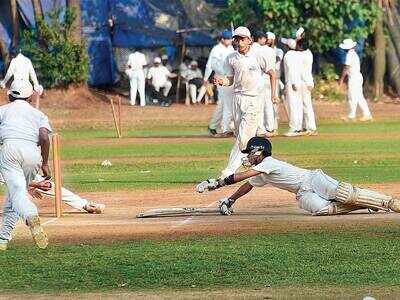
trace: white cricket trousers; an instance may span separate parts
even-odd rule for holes
[[[293,90],[292,85],[287,83],[286,88],[286,98],[289,110],[289,131],[293,132],[302,130],[303,112],[303,104],[302,97],[301,86],[297,86],[297,91]]]
[[[135,105],[136,97],[138,91],[139,93],[140,101],[140,105],[144,107],[146,103],[145,100],[145,77],[143,69],[139,69],[141,70],[132,70],[131,74],[130,75],[130,103],[131,105]]]
[[[7,195],[4,205],[2,225],[0,232],[0,239],[11,240],[11,233],[20,217],[25,221],[28,217],[38,215],[37,207],[30,199],[27,189],[28,185],[35,177],[41,165],[41,159],[40,148],[34,143],[22,140],[5,140],[0,152],[0,171],[5,181],[7,188]]]
[[[358,75],[349,76],[348,83],[348,94],[349,110],[348,119],[355,119],[356,115],[357,106],[359,106],[364,117],[368,118],[372,116],[368,106],[367,102],[363,94],[363,77],[361,73]]]
[[[262,101],[262,111],[263,111],[260,118],[260,126],[259,133],[262,134],[267,132],[265,131],[271,132],[278,129],[277,115],[277,111],[276,111],[273,103],[271,97],[271,90],[270,86],[266,85],[262,92],[260,96]]]
[[[189,84],[189,93],[193,104],[197,103],[197,86],[193,84]]]
[[[321,170],[315,170],[310,172],[310,174],[305,179],[302,184],[301,187],[296,196],[300,208],[305,210],[313,214],[318,212],[325,207],[331,204],[332,201],[335,200],[336,193],[339,183],[336,179],[334,179],[327,175]]]
[[[234,132],[236,136],[236,141],[230,154],[227,167],[221,172],[221,179],[235,173],[242,163],[242,158],[248,154],[243,154],[241,151],[245,149],[249,140],[256,135],[258,129],[260,124],[260,120],[262,112],[262,101],[260,96],[247,96],[238,94],[234,94],[233,101]]]
[[[217,105],[211,118],[209,124],[209,128],[214,129],[221,127],[221,130],[223,133],[228,132],[232,132],[231,125],[233,118],[233,87],[217,86],[218,96],[218,100]]]
[[[304,122],[305,123],[301,126],[305,129],[310,131],[314,131],[316,130],[316,126],[315,115],[312,102],[311,91],[308,89],[306,84],[303,84],[301,88],[301,96],[303,104]]]
[[[167,97],[172,86],[172,83],[170,81],[166,81],[161,84],[153,83],[154,89],[158,92],[162,89],[163,89],[163,93],[164,97]]]

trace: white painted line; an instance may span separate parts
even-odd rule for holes
[[[192,221],[194,216],[191,216],[189,217],[184,220],[173,226],[171,227],[174,228],[178,228],[191,222]],[[215,201],[206,206],[208,208],[212,206],[217,202]]]
[[[51,219],[43,223],[42,222],[42,226],[44,226],[53,222],[57,220],[58,220],[58,218],[55,218]]]

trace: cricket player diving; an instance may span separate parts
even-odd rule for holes
[[[270,80],[271,86],[271,96],[273,103],[278,101],[276,94],[275,57],[271,60],[269,56],[261,50],[257,51],[251,50],[252,41],[249,29],[245,27],[239,27],[234,30],[233,38],[237,46],[237,50],[226,57],[224,65],[224,76],[214,75],[214,84],[221,86],[233,86],[234,91],[233,96],[233,106],[234,132],[236,137],[236,141],[230,154],[227,167],[222,171],[221,178],[223,179],[234,173],[241,165],[241,160],[244,155],[241,151],[245,149],[249,139],[257,134],[257,129],[259,128],[261,115],[263,111],[263,106],[262,89],[264,85],[265,78],[262,74],[267,74]],[[199,186],[207,185],[207,181],[203,181]]]
[[[41,168],[44,177],[50,179],[50,170],[48,164],[49,150],[50,146],[49,135],[52,130],[49,123],[48,118],[44,113],[32,107],[29,103],[33,94],[33,88],[29,81],[23,80],[14,80],[8,93],[10,103],[0,107],[0,139],[2,143],[0,151],[0,172],[5,181],[7,188],[7,194],[4,206],[2,225],[0,231],[0,250],[6,250],[8,243],[11,239],[11,233],[19,219],[22,218],[30,230],[33,238],[37,246],[42,249],[46,248],[48,244],[48,238],[41,225],[36,205],[32,202],[28,190],[28,186]]]
[[[269,140],[261,137],[254,137],[249,140],[246,147],[242,152],[248,154],[243,160],[243,166],[250,168],[243,172],[233,174],[223,179],[209,179],[207,185],[197,186],[197,192],[211,191],[232,184],[247,180],[235,193],[228,198],[221,199],[219,203],[220,212],[224,215],[232,215],[234,203],[241,197],[247,194],[255,187],[261,187],[269,184],[277,188],[288,191],[295,194],[300,208],[305,210],[310,213],[318,216],[344,214],[355,210],[368,208],[374,210],[390,210],[396,212],[400,212],[400,200],[395,198],[366,189],[360,188],[346,182],[341,182],[327,175],[321,169],[313,170],[303,169],[272,157],[272,146]]]

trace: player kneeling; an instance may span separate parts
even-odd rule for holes
[[[294,193],[299,203],[299,207],[309,212],[314,215],[330,215],[345,214],[355,210],[369,208],[375,210],[391,210],[396,212],[400,212],[400,200],[395,198],[366,189],[359,188],[345,182],[341,182],[328,176],[321,170],[308,170],[294,166],[290,164],[272,157],[272,147],[269,140],[259,137],[254,137],[249,140],[246,148],[242,153],[248,153],[247,157],[243,159],[243,165],[250,168],[249,170],[228,176],[227,178],[218,180],[212,179],[207,180],[197,185],[196,190],[201,193],[207,190],[214,190],[224,186],[229,185],[248,179],[250,180],[244,184],[229,198],[224,198],[220,200],[220,208],[221,214],[230,215],[233,211],[233,206],[236,200],[250,192],[253,187],[259,187],[269,184],[275,187]]]

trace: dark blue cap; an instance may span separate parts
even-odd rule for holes
[[[221,38],[226,39],[232,39],[232,34],[231,30],[224,30],[223,32],[222,30],[221,37]]]

